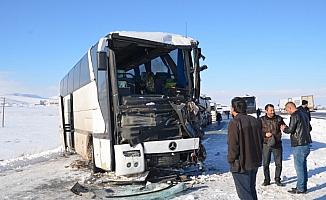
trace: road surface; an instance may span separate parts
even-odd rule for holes
[[[311,112],[311,117],[313,118],[322,119],[326,119],[326,113],[322,112]]]

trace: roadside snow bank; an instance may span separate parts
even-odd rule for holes
[[[58,156],[63,153],[63,147],[61,146],[57,148],[52,150],[48,150],[40,153],[34,154],[26,155],[16,158],[0,161],[0,172],[13,169],[18,170],[22,167],[30,165],[49,160]]]

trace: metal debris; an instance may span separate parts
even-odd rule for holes
[[[74,194],[82,196],[81,192],[82,193],[86,193],[89,192],[88,188],[85,187],[81,185],[77,182],[74,186],[70,189]]]

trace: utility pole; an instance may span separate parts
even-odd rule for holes
[[[5,97],[3,97],[3,101],[2,114],[2,127],[4,127],[4,122],[5,116],[4,112],[5,102]]]

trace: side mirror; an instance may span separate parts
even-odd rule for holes
[[[204,61],[206,57],[202,54],[201,53],[200,58],[204,59],[202,60]]]
[[[204,65],[200,67],[200,71],[206,70],[208,68],[207,65]]]
[[[97,52],[97,61],[98,59],[97,66],[99,71],[106,71],[107,69],[108,64],[108,60],[107,53],[105,52]]]
[[[202,54],[201,48],[198,48],[199,58],[202,58],[203,60],[204,61],[206,57]]]

